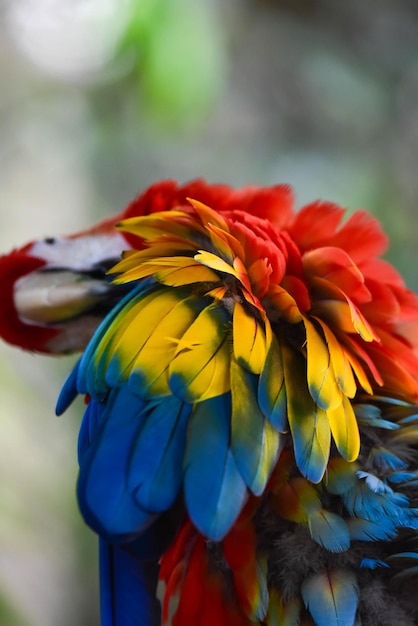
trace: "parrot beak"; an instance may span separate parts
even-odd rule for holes
[[[91,272],[54,268],[41,268],[19,278],[15,283],[13,294],[14,308],[21,324],[27,329],[33,328],[36,337],[41,329],[48,330],[52,333],[43,346],[36,344],[36,350],[52,354],[67,354],[83,350],[103,318],[132,287],[128,285],[116,285],[111,283],[104,268],[93,268]]]
[[[86,273],[63,269],[45,270],[41,269],[30,273],[17,280],[14,287],[14,303],[19,318],[26,323],[41,325],[50,325],[66,323],[87,313],[100,315],[110,309],[126,290],[121,290],[119,286],[114,285],[107,280],[104,273],[102,278],[93,277]]]
[[[114,230],[109,233],[89,233],[67,238],[49,238],[33,242],[0,257],[0,285],[3,296],[0,305],[0,336],[7,342],[25,349],[46,354],[65,354],[83,350],[103,318],[131,288],[131,285],[114,285],[106,272],[120,260],[124,249],[130,246],[120,234]]]

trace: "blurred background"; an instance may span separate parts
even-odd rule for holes
[[[377,215],[392,238],[388,258],[398,267],[410,288],[418,288],[416,260],[418,213],[418,3],[414,0],[353,0],[341,4],[331,0],[116,0],[3,0],[0,6],[0,248],[3,252],[34,238],[79,230],[123,208],[139,191],[157,179],[172,177],[184,182],[200,175],[213,182],[270,184],[284,182],[294,185],[298,205],[317,198],[332,200],[350,209],[365,208]],[[98,623],[95,539],[78,517],[74,489],[77,474],[76,442],[82,407],[79,403],[59,419],[54,416],[55,397],[73,362],[29,355],[0,344],[0,623],[5,626],[90,626]]]

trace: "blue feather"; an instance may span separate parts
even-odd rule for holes
[[[321,573],[316,573],[307,578],[302,584],[301,589],[302,597],[306,607],[312,616],[316,626],[353,626],[357,610],[358,600],[358,587],[353,573],[347,570],[330,570],[332,571]]]
[[[399,457],[389,450],[381,446],[375,445],[370,451],[369,455],[369,459],[373,464],[376,468],[387,471],[392,470],[399,470],[407,467],[407,463],[399,458]]]
[[[160,626],[160,608],[159,603],[156,599],[156,590],[158,575],[158,562],[144,562],[124,549],[107,543],[100,538],[100,578],[101,600],[101,626]]]
[[[346,520],[352,540],[367,541],[386,541],[395,537],[397,533],[397,529],[395,524],[390,517],[380,518],[378,521],[373,521],[359,518],[355,518]]]
[[[139,506],[133,491],[129,490],[127,482],[130,466],[133,446],[142,427],[145,416],[144,404],[137,396],[133,396],[126,387],[113,389],[107,399],[99,425],[92,434],[90,446],[80,451],[80,471],[78,483],[78,495],[80,508],[86,521],[97,532],[109,539],[117,539],[121,537],[135,535],[141,532],[155,520],[154,512],[145,510]]]
[[[198,403],[190,420],[187,446],[184,464],[184,490],[188,510],[193,522],[202,533],[212,540],[220,540],[230,529],[240,512],[247,498],[247,490],[229,447],[230,431],[231,397],[228,393]]]
[[[377,406],[370,404],[358,404],[353,407],[359,424],[363,426],[367,426],[389,430],[398,430],[399,426],[398,424],[381,417],[381,410]]]
[[[343,502],[348,512],[351,517],[358,517],[379,523],[386,518],[391,518],[397,527],[409,527],[411,516],[408,508],[409,504],[409,500],[404,494],[396,493],[374,476],[374,482],[369,484],[363,480],[359,480],[354,487],[342,495]],[[365,472],[359,472],[359,474],[364,474],[370,477],[371,475]],[[381,489],[380,493],[377,489]]]
[[[375,402],[379,402],[394,406],[395,407],[409,407],[414,406],[409,403],[409,402],[395,398],[390,396],[374,395],[373,397],[373,401]]]
[[[358,471],[357,475],[360,479],[364,479],[366,484],[372,492],[382,494],[392,494],[393,490],[383,481],[372,473],[363,471]]]
[[[416,508],[409,508],[405,510],[405,516],[404,514],[405,519],[403,521],[403,526],[407,528],[414,529],[418,529],[418,509]]]
[[[360,568],[373,569],[371,570],[378,568],[389,568],[390,566],[382,560],[364,557],[360,563]]]
[[[77,381],[81,358],[75,366],[66,380],[60,392],[56,405],[56,413],[58,416],[63,414],[72,403],[75,399],[79,393],[77,386]]]
[[[350,536],[346,522],[340,516],[322,509],[310,512],[308,519],[309,528],[312,539],[317,543],[331,552],[338,553],[347,550],[350,546]]]
[[[360,403],[354,405],[355,414],[359,421],[364,419],[368,421],[372,421],[377,418],[381,417],[381,410],[377,406],[373,404]]]
[[[104,404],[91,399],[86,408],[80,428],[78,439],[78,456],[79,462],[90,445],[95,432],[101,422],[103,414],[105,413],[106,405]]]
[[[407,551],[398,553],[392,555],[387,558],[388,561],[398,561],[396,560],[406,561],[410,563],[416,563],[418,560],[418,552]]]
[[[177,398],[172,396],[166,398],[159,402],[150,404],[146,409],[147,416],[139,435],[133,443],[126,480],[127,488],[131,490],[138,504],[143,508],[157,512],[164,511],[172,505],[179,492],[182,481],[182,467],[186,441],[187,426],[192,407],[183,403]]]
[[[396,471],[387,476],[387,480],[393,484],[401,484],[408,483],[408,487],[415,484],[418,479],[418,473],[413,471],[403,470]]]
[[[408,416],[400,420],[399,421],[399,425],[404,425],[413,424],[417,422],[418,420],[418,414],[416,413],[413,414]]]

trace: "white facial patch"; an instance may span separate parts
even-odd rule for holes
[[[89,235],[77,237],[73,239],[60,237],[48,239],[40,240],[34,243],[28,251],[29,255],[41,258],[46,261],[47,267],[51,268],[56,267],[80,271],[88,270],[106,259],[118,259],[121,255],[123,251],[130,248],[124,237],[116,231],[114,233],[105,235]]]

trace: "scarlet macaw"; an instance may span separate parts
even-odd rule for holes
[[[196,181],[183,186],[167,180],[151,187],[120,214],[94,230],[64,239],[31,244],[0,259],[0,284],[7,296],[0,306],[0,335],[26,349],[57,353],[85,349],[59,396],[57,412],[61,414],[78,394],[85,394],[88,403],[80,430],[78,500],[84,519],[100,536],[102,626],[158,626],[269,625],[368,626],[417,623],[418,613],[414,597],[418,559],[416,544],[418,521],[417,497],[418,381],[417,339],[412,331],[418,317],[418,300],[391,266],[380,258],[388,243],[376,219],[359,210],[343,223],[344,210],[329,202],[314,202],[295,212],[289,186],[239,189]]]

